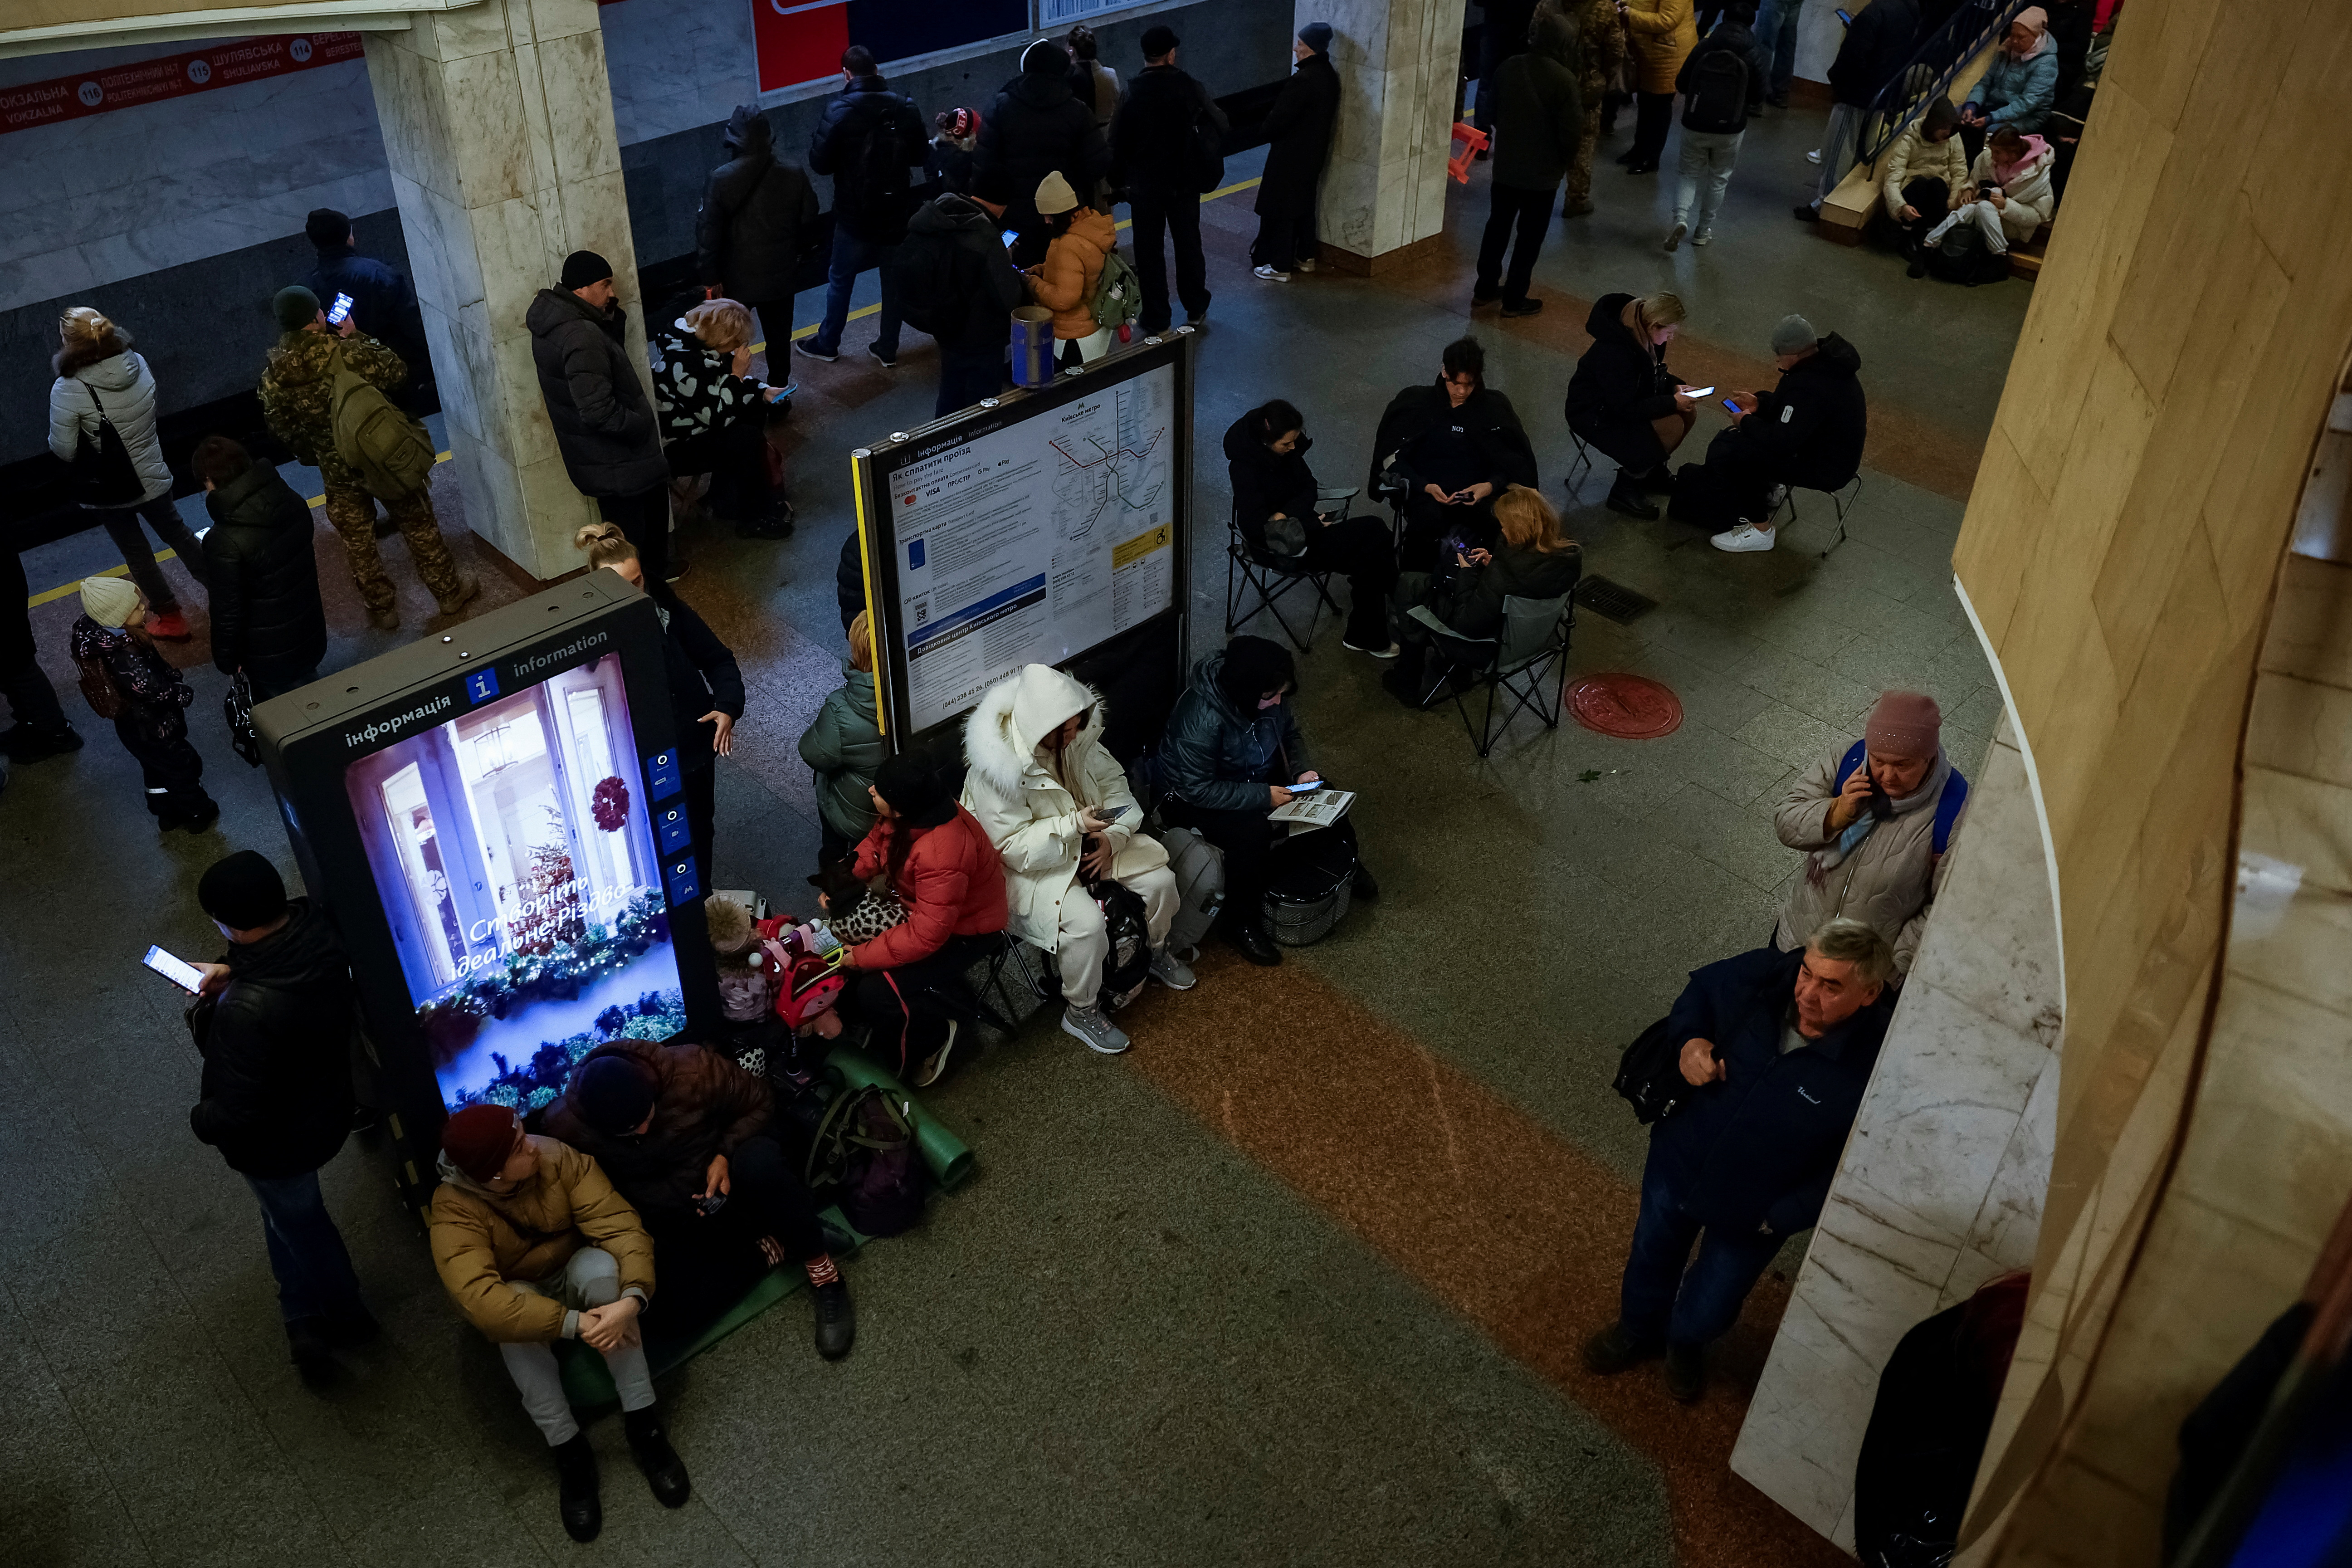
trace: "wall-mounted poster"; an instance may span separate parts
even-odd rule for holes
[[[893,62],[1027,31],[1030,16],[1029,0],[752,0],[759,90],[774,91],[837,77],[839,56],[852,42],[869,47],[886,72]]]

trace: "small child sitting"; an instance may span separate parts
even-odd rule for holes
[[[818,902],[824,913],[824,927],[839,945],[853,947],[876,939],[905,921],[907,913],[896,892],[886,888],[878,892],[854,876],[853,860],[846,858],[824,866],[807,880],[818,889]]]

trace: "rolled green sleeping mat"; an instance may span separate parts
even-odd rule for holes
[[[970,1148],[956,1135],[940,1123],[894,1076],[879,1068],[856,1049],[837,1047],[829,1052],[828,1060],[851,1088],[876,1086],[906,1110],[915,1133],[917,1147],[941,1190],[952,1190],[970,1176],[975,1161]]]

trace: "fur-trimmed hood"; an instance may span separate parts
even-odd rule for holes
[[[1032,769],[1046,772],[1037,753],[1042,740],[1075,714],[1087,710],[1090,715],[1068,752],[1072,759],[1100,741],[1105,719],[1105,701],[1095,689],[1049,666],[1031,663],[988,689],[967,721],[964,749],[969,767],[1007,799],[1018,797],[1024,776]]]

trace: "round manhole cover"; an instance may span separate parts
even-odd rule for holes
[[[1566,704],[1576,721],[1585,728],[1617,739],[1659,739],[1677,730],[1683,719],[1682,704],[1670,689],[1658,681],[1630,673],[1610,672],[1580,679],[1569,687]]]

